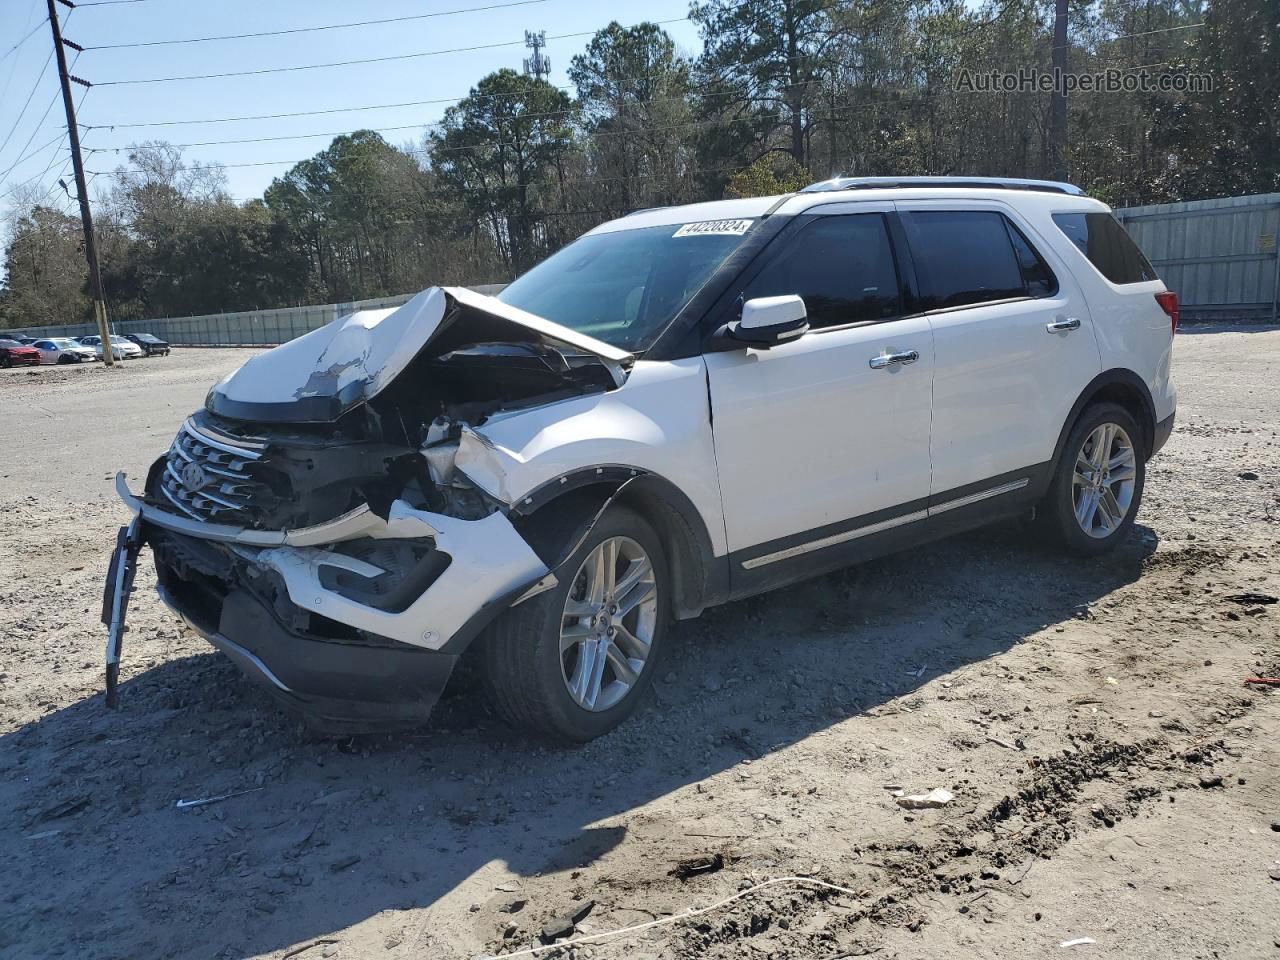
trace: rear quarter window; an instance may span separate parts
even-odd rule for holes
[[[1146,282],[1159,279],[1156,272],[1138,247],[1110,213],[1053,213],[1054,223],[1076,246],[1105,278],[1116,285]]]

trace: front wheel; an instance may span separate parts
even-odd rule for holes
[[[1052,531],[1065,546],[1077,553],[1096,555],[1111,549],[1125,537],[1133,524],[1141,501],[1145,479],[1145,461],[1142,451],[1142,435],[1139,426],[1125,409],[1115,404],[1098,404],[1085,410],[1069,435],[1044,505],[1045,519]]]
[[[665,639],[669,615],[668,569],[662,542],[648,522],[631,510],[618,507],[602,516],[572,556],[559,569],[560,583],[504,613],[485,639],[485,678],[494,704],[512,726],[572,742],[587,742],[615,728],[633,712],[651,681]]]

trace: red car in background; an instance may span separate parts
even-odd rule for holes
[[[0,339],[0,366],[5,368],[14,366],[29,365],[34,366],[40,364],[40,354],[35,348],[23,345],[15,340],[7,339]]]

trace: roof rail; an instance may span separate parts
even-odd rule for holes
[[[1056,193],[1083,196],[1085,191],[1070,183],[1041,180],[1012,178],[947,176],[865,177],[837,176],[825,181],[812,184],[802,189],[801,193],[827,192],[860,189],[917,188],[957,188],[1021,190]]]

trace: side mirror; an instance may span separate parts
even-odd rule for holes
[[[743,304],[740,320],[725,325],[716,334],[714,339],[726,347],[747,347],[766,349],[795,340],[808,331],[807,312],[803,299],[797,295],[752,298]]]

